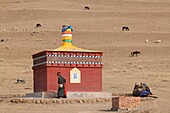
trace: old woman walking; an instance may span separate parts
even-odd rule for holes
[[[57,73],[58,79],[58,87],[57,98],[67,98],[66,94],[65,85],[66,82],[65,77],[64,79],[61,75],[61,72],[59,72]]]

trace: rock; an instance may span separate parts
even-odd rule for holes
[[[83,103],[87,103],[87,99],[82,99]]]
[[[64,104],[65,100],[63,99],[61,99],[61,104]]]
[[[61,101],[60,100],[56,100],[54,101],[58,104],[61,104]]]
[[[70,98],[69,103],[76,104],[77,103],[75,99],[71,99]]]
[[[53,103],[56,103],[56,100],[52,100]]]
[[[93,103],[96,103],[96,99],[94,98],[95,99],[91,99],[92,104]]]
[[[82,104],[84,102],[81,100],[77,100],[78,103]]]
[[[61,104],[65,103],[62,101],[64,100],[56,100],[56,103]]]
[[[42,98],[40,101],[41,104],[44,104],[44,100]]]
[[[87,99],[87,103],[91,103],[91,99]]]
[[[49,104],[49,100],[47,98],[45,101],[44,99],[44,104]]]
[[[52,104],[53,102],[53,100],[52,99],[48,99],[48,103],[46,104]]]
[[[7,38],[6,41],[7,42],[11,39],[9,38]]]
[[[37,99],[36,102],[36,104],[40,104],[41,103],[40,99]]]
[[[27,103],[25,98],[24,100],[23,98],[23,103]]]
[[[67,99],[63,102],[69,104],[70,103],[68,99]]]
[[[32,99],[34,100],[31,102],[36,103],[36,99]]]
[[[19,99],[19,103],[23,103],[23,99]]]
[[[14,102],[15,103],[19,103],[19,99],[15,99]]]
[[[33,103],[33,99],[28,99],[27,98],[26,103]]]
[[[15,27],[12,28],[13,31],[17,31],[18,29]]]

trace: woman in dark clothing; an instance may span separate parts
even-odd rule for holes
[[[140,97],[147,97],[148,95],[152,95],[152,94],[149,87],[144,83],[141,83],[141,85],[143,88],[141,89],[143,89],[140,94]]]
[[[135,83],[135,85],[133,91],[133,96],[139,96],[141,92],[141,89],[139,84]]]
[[[57,94],[57,98],[66,98],[67,96],[66,95],[65,86],[66,80],[61,76],[61,72],[59,72],[57,73],[58,79],[58,85],[59,85]]]
[[[143,82],[143,86],[145,86],[147,92],[148,91],[150,94],[151,96],[152,94],[152,93],[149,87],[144,83]]]

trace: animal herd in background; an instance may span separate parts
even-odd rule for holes
[[[132,51],[131,54],[132,58],[133,56],[137,56],[136,57],[140,55],[142,53],[139,51]],[[130,30],[128,26],[122,26],[121,29],[123,31],[129,31]],[[39,23],[38,22],[35,26],[35,28],[38,28],[43,26]],[[90,10],[90,6],[86,5],[85,7],[84,5],[84,10]],[[7,41],[6,42],[10,40],[10,38],[6,39],[7,40],[4,39],[0,39],[0,43],[1,42]],[[163,41],[159,40],[155,40],[154,43],[160,43]],[[15,27],[13,27],[12,29],[13,31],[17,31],[19,30]],[[31,36],[34,36],[35,32],[34,34],[35,31],[34,30],[31,34]],[[145,43],[148,43],[150,41],[147,39],[146,38]],[[22,31],[26,31],[29,29],[25,29]],[[21,82],[21,81],[17,79],[17,82]],[[6,31],[6,29],[5,29],[2,31]]]
[[[133,51],[130,53],[132,57],[135,56],[136,56],[136,57],[140,55],[142,53],[139,51]],[[127,26],[122,26],[122,31],[129,31],[129,27]],[[31,36],[35,36],[40,32],[37,32],[33,31],[31,34]],[[39,23],[38,22],[35,26],[35,28],[38,28],[43,26]],[[3,39],[0,39],[0,42],[5,42],[6,40],[6,42],[10,40],[10,38],[5,39],[7,40]],[[155,40],[154,43],[162,43],[162,41],[160,40]],[[90,10],[90,7],[89,6],[85,6],[85,10]],[[12,28],[13,31],[17,31],[18,29],[15,27]],[[146,38],[145,43],[148,43],[149,41],[149,39],[147,39]],[[19,80],[18,81],[19,83]],[[21,84],[21,81],[20,82]]]

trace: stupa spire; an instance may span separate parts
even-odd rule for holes
[[[63,25],[62,28],[62,45],[70,45],[71,44],[72,46],[72,34],[73,30],[72,26],[67,24],[68,25]]]
[[[77,46],[72,45],[72,34],[73,30],[72,26],[67,24],[68,25],[63,25],[62,28],[62,46],[61,46],[53,50],[56,51],[74,51],[89,52],[95,52],[97,51],[90,50],[86,50],[81,48],[75,47]]]

